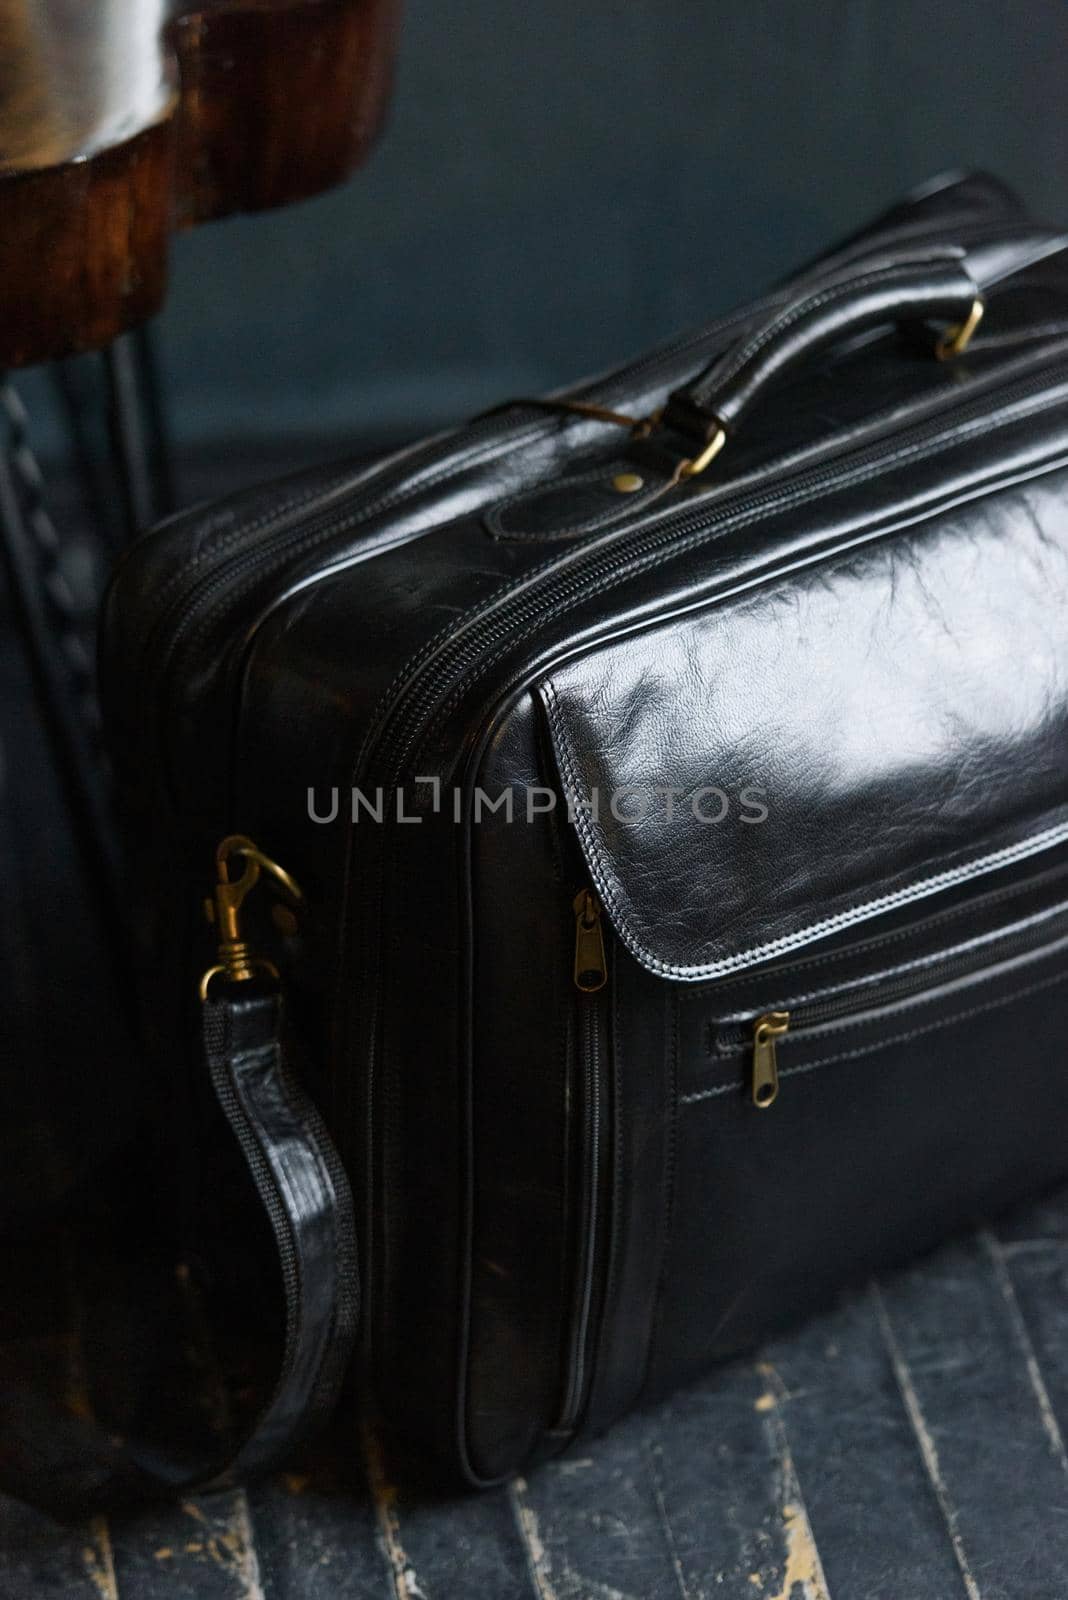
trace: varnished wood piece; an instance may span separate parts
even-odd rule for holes
[[[347,176],[374,142],[389,96],[400,0],[125,0],[0,0],[0,367],[15,366],[103,345],[159,308],[165,290],[167,243],[172,229],[234,212],[276,206],[320,192]]]

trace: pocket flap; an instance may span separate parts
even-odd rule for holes
[[[539,685],[559,773],[590,878],[619,937],[648,969],[683,981],[712,978],[759,963],[1068,840],[1068,516],[1061,473],[946,511],[926,523],[761,581],[726,598],[628,632],[562,665]]]

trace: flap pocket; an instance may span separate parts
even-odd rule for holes
[[[649,971],[693,982],[733,973],[1049,850],[1068,839],[1068,522],[1050,487],[1033,482],[911,528],[753,584],[718,601],[623,634],[562,665],[540,687],[559,774],[592,883],[619,938]]]

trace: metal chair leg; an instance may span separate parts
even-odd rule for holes
[[[148,330],[141,328],[117,338],[104,353],[109,399],[109,419],[113,457],[125,510],[129,538],[133,536],[173,510],[174,498],[161,392],[155,357]]]
[[[30,445],[27,414],[10,382],[0,381],[0,532],[15,621],[28,659],[76,840],[109,945],[121,967],[126,961],[127,937],[121,903],[119,850],[110,805],[108,772],[101,746],[92,652],[88,645],[84,618],[60,564],[61,540],[47,509],[43,474]]]

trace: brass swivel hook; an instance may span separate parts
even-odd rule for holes
[[[300,888],[288,872],[264,854],[249,837],[234,834],[222,839],[215,852],[216,882],[213,896],[205,901],[205,916],[215,926],[218,938],[217,962],[204,973],[199,984],[200,999],[206,1000],[212,980],[219,976],[232,983],[246,982],[263,973],[278,978],[278,972],[272,961],[254,956],[241,931],[241,907],[264,871],[274,878],[292,899],[299,902],[303,897]],[[237,880],[231,878],[231,862],[237,856],[244,860],[244,869]]]

